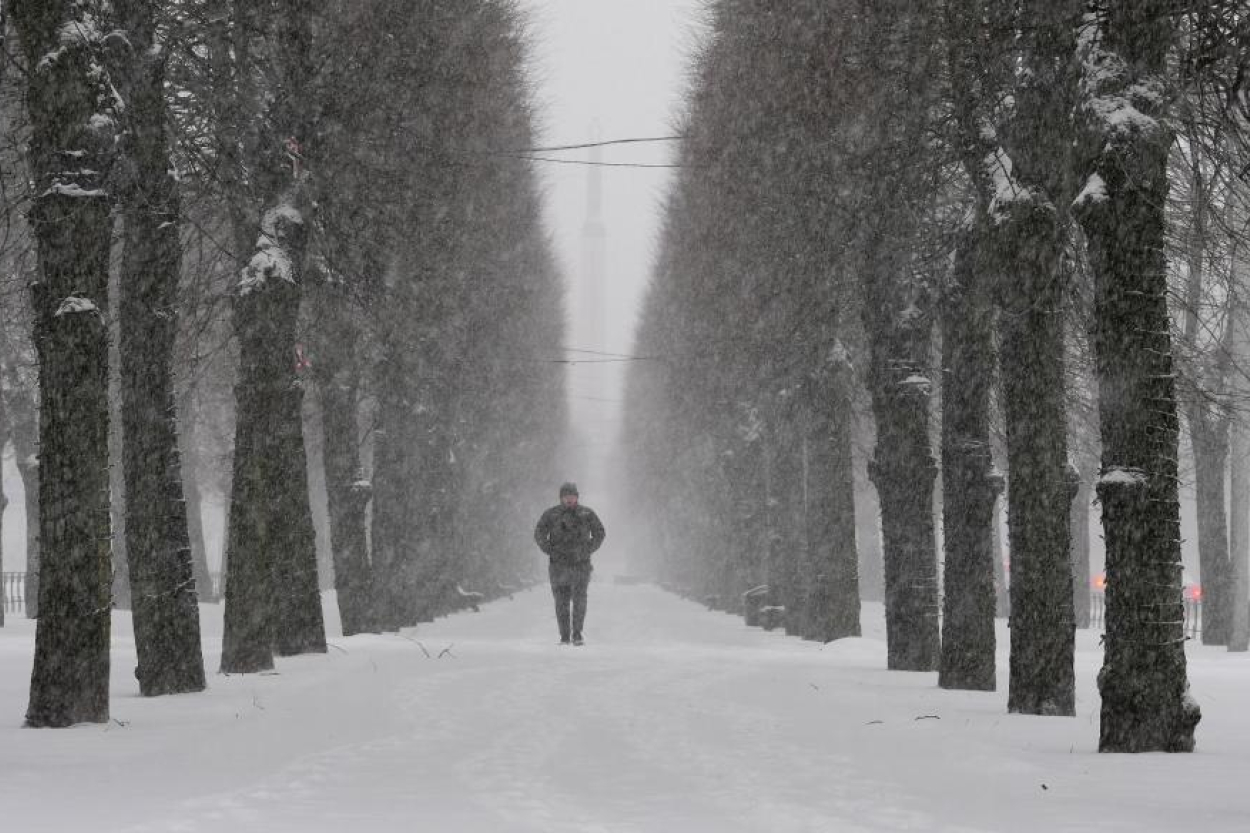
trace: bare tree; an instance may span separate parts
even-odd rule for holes
[[[110,193],[104,179],[111,166],[115,122],[104,68],[98,62],[108,25],[100,4],[86,0],[21,0],[9,6],[28,64],[27,99],[31,124],[30,166],[35,189],[29,217],[38,252],[39,279],[33,288],[40,396],[39,443],[40,468],[39,522],[41,543],[39,616],[26,725],[40,727],[107,721],[110,617],[110,570],[108,479],[107,334],[102,312],[107,306],[108,257],[111,238]]]
[[[1098,486],[1107,552],[1107,603],[1104,665],[1098,679],[1101,696],[1100,752],[1192,751],[1200,709],[1188,692],[1183,629],[1177,469],[1178,430],[1164,256],[1165,203],[1168,189],[1167,158],[1174,136],[1164,120],[1167,93],[1166,64],[1174,26],[1166,0],[1108,0],[1097,7],[1096,27],[1085,31],[1084,113],[1092,162],[1076,208],[1087,237],[1096,287],[1095,346],[1099,385],[1102,473]]]
[[[180,464],[171,366],[177,322],[175,299],[181,263],[179,195],[171,171],[164,92],[167,28],[171,20],[160,20],[158,4],[150,0],[118,0],[114,4],[120,29],[126,33],[128,46],[120,60],[119,88],[126,103],[122,144],[128,179],[123,197],[125,232],[120,282],[120,356],[126,512],[126,546],[138,663],[136,671],[142,693],[147,696],[203,690],[205,686],[198,606]]]

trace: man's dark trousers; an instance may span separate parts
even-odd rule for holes
[[[592,565],[588,561],[580,564],[566,564],[552,563],[549,567],[549,576],[555,601],[556,615],[561,642],[581,641],[587,605],[587,590],[592,571]]]

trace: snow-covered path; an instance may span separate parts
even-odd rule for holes
[[[557,647],[545,588],[398,635],[335,638],[329,655],[281,660],[277,675],[212,678],[206,694],[144,701],[134,690],[128,616],[118,613],[112,724],[55,731],[19,730],[30,663],[31,623],[14,619],[0,633],[0,762],[0,813],[20,830],[195,831],[653,831],[1040,831],[1245,830],[1249,823],[1250,721],[1244,714],[1250,659],[1196,646],[1190,651],[1195,690],[1206,711],[1196,755],[1097,756],[1096,636],[1081,633],[1079,715],[1074,719],[1007,716],[1004,695],[940,691],[933,675],[885,672],[879,606],[865,605],[866,638],[822,646],[752,629],[650,587],[618,586],[601,579],[592,586],[586,648]],[[205,606],[206,659],[216,667],[221,611]]]

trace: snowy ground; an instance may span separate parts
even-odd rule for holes
[[[880,606],[865,605],[866,638],[822,646],[755,629],[649,587],[616,586],[603,579],[592,585],[586,648],[557,647],[544,588],[399,635],[335,638],[329,655],[282,660],[273,676],[213,676],[206,694],[144,700],[137,695],[128,615],[115,614],[113,723],[62,730],[21,730],[32,653],[33,623],[13,615],[0,633],[0,808],[7,829],[27,831],[409,831],[646,831],[692,833],[811,831],[1242,831],[1250,829],[1250,656],[1191,646],[1191,677],[1205,713],[1196,755],[1097,755],[1096,634],[1080,633],[1077,718],[1012,717],[1004,713],[1005,695],[941,692],[934,674],[886,672]],[[216,669],[221,625],[220,608],[205,605],[206,661]],[[331,596],[327,609],[332,634],[338,629]]]

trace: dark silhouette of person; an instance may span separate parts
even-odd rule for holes
[[[573,483],[565,483],[559,489],[560,503],[544,512],[537,523],[534,535],[536,543],[549,558],[549,577],[555,601],[556,615],[561,644],[584,645],[583,628],[587,605],[587,591],[592,571],[591,556],[604,542],[605,530],[597,514],[590,508],[580,504],[577,486]]]

